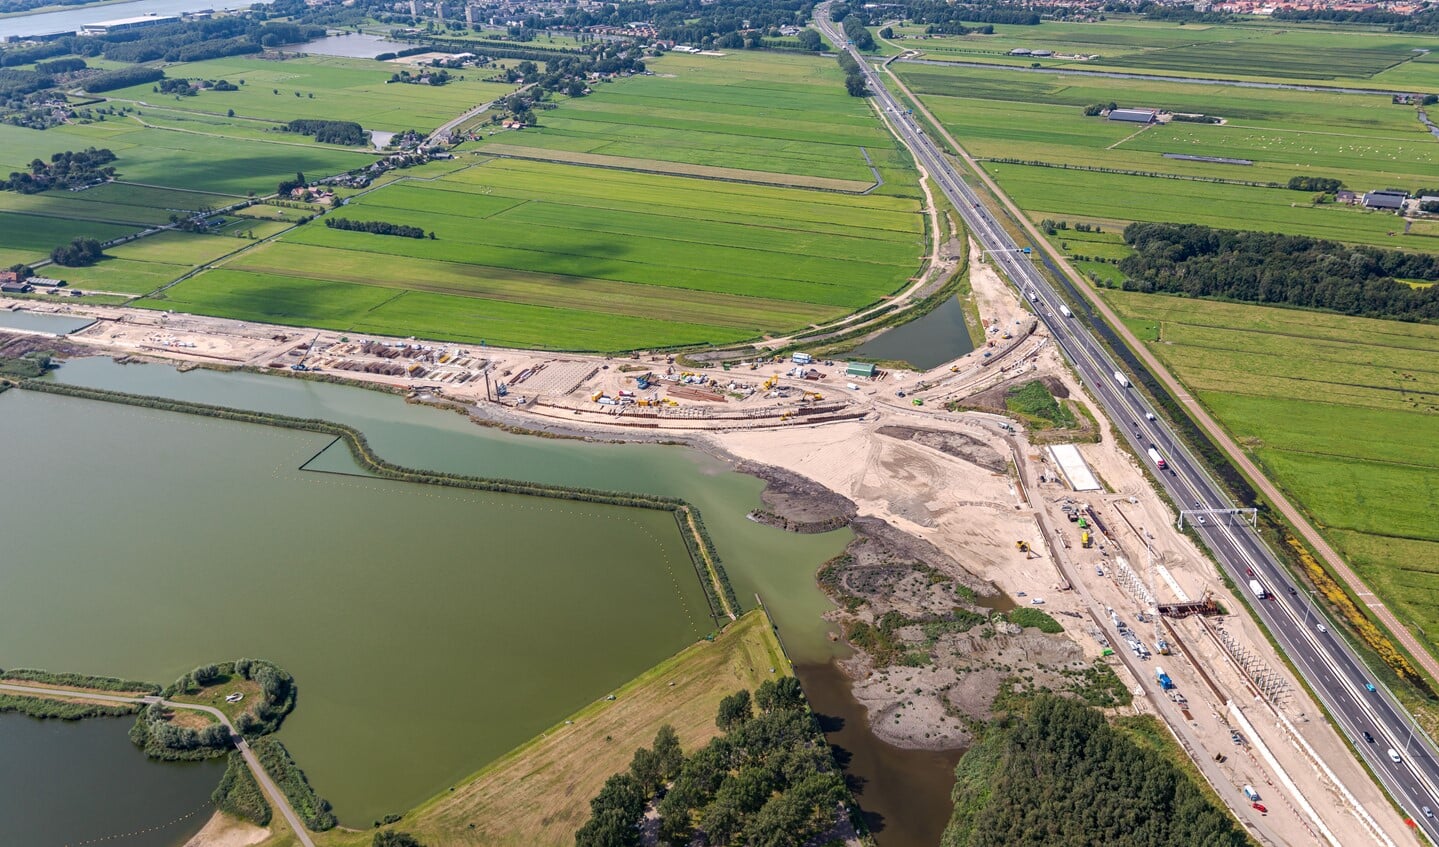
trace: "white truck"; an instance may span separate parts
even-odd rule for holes
[[[1073,317],[1071,310],[1065,305],[1061,304],[1059,307],[1060,312],[1067,318]]]
[[[1116,382],[1120,387],[1125,388],[1130,387],[1130,383],[1126,376],[1121,371],[1114,371],[1114,377]]]
[[[1249,586],[1257,599],[1265,599],[1269,596],[1264,586],[1256,579],[1249,579]]]
[[[1163,470],[1167,468],[1167,464],[1164,458],[1160,455],[1156,449],[1151,447],[1147,449],[1147,453],[1158,469]]]

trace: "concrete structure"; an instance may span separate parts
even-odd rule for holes
[[[1103,490],[1101,485],[1084,460],[1075,445],[1070,444],[1048,446],[1048,452],[1071,488],[1076,491],[1094,491]]]
[[[1395,189],[1383,189],[1366,193],[1363,198],[1363,205],[1367,208],[1401,211],[1408,196],[1406,191]]]
[[[1112,121],[1122,121],[1148,124],[1157,121],[1158,111],[1154,109],[1136,109],[1122,108],[1111,110],[1106,117]]]
[[[92,36],[101,36],[166,24],[179,22],[181,18],[177,16],[150,15],[124,18],[84,25],[77,31],[79,35]]]

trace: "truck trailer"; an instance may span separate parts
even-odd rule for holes
[[[1059,307],[1060,312],[1067,318],[1073,317],[1071,310],[1065,305],[1061,304]]]
[[[1167,468],[1167,464],[1165,460],[1154,447],[1147,450],[1148,455],[1155,464],[1157,468],[1162,470]]]
[[[1249,580],[1249,585],[1252,591],[1258,599],[1265,599],[1269,596],[1267,591],[1263,585],[1256,579]]]
[[[1120,386],[1124,388],[1130,387],[1130,383],[1126,376],[1121,371],[1115,371],[1114,376],[1116,383]]]

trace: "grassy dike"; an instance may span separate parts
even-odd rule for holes
[[[343,440],[360,466],[378,478],[412,483],[443,486],[498,493],[517,494],[673,512],[709,602],[715,622],[738,617],[742,609],[697,509],[683,499],[638,493],[628,493],[559,486],[517,480],[495,479],[412,469],[388,462],[374,453],[363,433],[347,425],[319,419],[306,419],[37,380],[17,381],[19,388],[81,399],[108,402],[255,424],[328,434]]]
[[[756,608],[729,625],[712,641],[698,641],[612,692],[615,700],[599,699],[401,817],[392,827],[410,833],[429,847],[464,844],[491,847],[572,847],[575,833],[590,815],[589,801],[612,774],[627,769],[636,748],[648,746],[661,725],[673,725],[686,752],[699,748],[719,732],[713,719],[721,699],[739,689],[755,690],[762,681],[791,673],[766,612]],[[320,847],[368,847],[375,831],[339,829],[313,835]],[[289,833],[279,833],[263,842],[261,847],[283,847],[291,842]]]

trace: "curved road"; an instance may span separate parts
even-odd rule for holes
[[[171,708],[201,711],[216,717],[229,731],[247,765],[274,807],[279,809],[292,830],[305,847],[315,847],[313,840],[284,795],[273,782],[244,738],[238,735],[229,720],[220,710],[207,706],[169,701],[157,696],[132,697],[81,690],[8,684],[0,683],[0,690],[33,695],[45,695],[55,697],[81,698],[86,700],[145,705],[158,704]]]
[[[1283,651],[1386,788],[1433,841],[1439,842],[1439,826],[1421,810],[1439,807],[1439,757],[1429,739],[1418,731],[1391,693],[1374,682],[1347,643],[1333,634],[1321,609],[1290,585],[1286,570],[1261,539],[1245,522],[1231,519],[1211,519],[1195,529],[1228,576],[1243,592]],[[1152,449],[1165,458],[1165,468],[1150,466],[1159,482],[1181,508],[1233,509],[1223,490],[1136,391],[1115,377],[1120,370],[1098,341],[1076,318],[1061,317],[1064,300],[988,211],[935,144],[886,87],[878,74],[851,44],[844,47],[859,64],[876,99],[905,144],[946,194],[995,263],[1029,300],[1074,369],[1140,457]],[[835,45],[845,45],[845,39],[828,20],[828,2],[816,8],[815,23]],[[1262,598],[1248,587],[1252,578],[1262,586]]]

